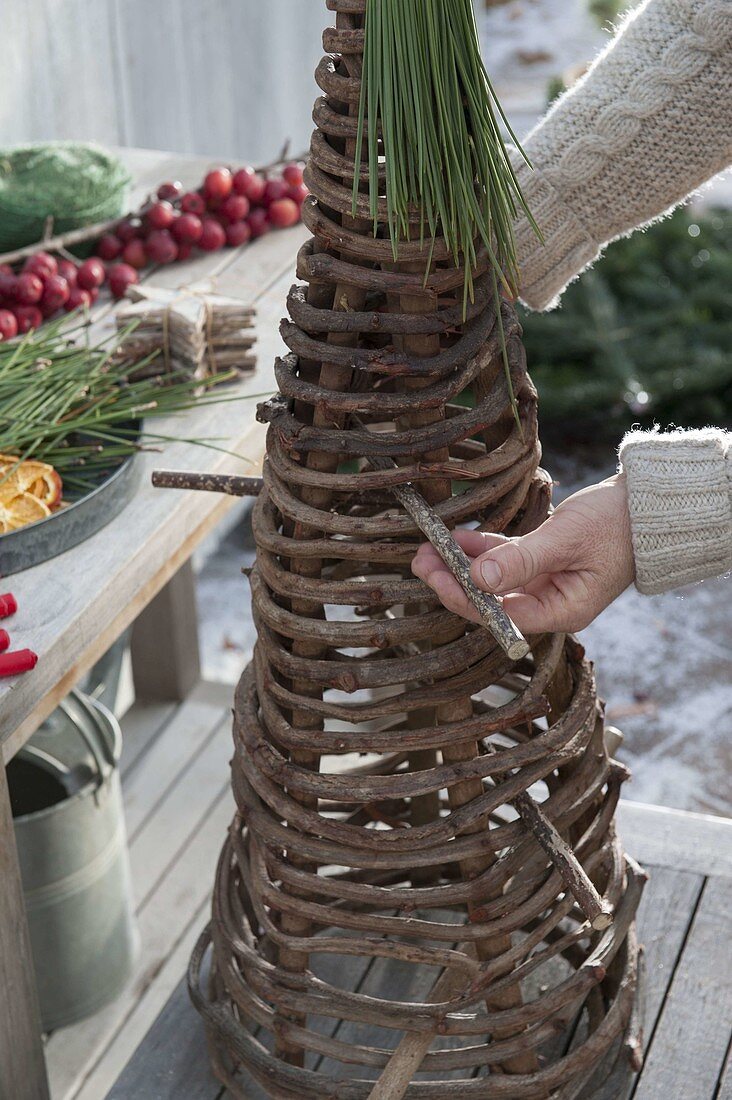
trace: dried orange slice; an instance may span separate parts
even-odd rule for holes
[[[47,504],[29,492],[23,492],[8,500],[0,500],[0,535],[15,530],[51,515],[51,511]]]
[[[63,486],[61,477],[53,467],[49,466],[36,478],[28,491],[41,500],[51,509],[57,506],[61,500]]]
[[[7,503],[21,493],[30,493],[52,508],[60,503],[63,488],[61,478],[52,465],[35,460],[25,460],[19,463],[17,457],[0,454],[0,503]]]

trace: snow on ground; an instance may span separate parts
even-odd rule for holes
[[[581,635],[589,656],[596,664],[599,687],[607,702],[608,720],[622,729],[626,740],[619,754],[633,769],[633,781],[625,787],[625,797],[686,809],[723,814],[732,812],[728,791],[732,762],[732,629],[729,613],[732,580],[719,580],[660,597],[645,598],[631,588]],[[517,0],[485,10],[477,3],[482,42],[489,71],[518,135],[523,137],[543,111],[549,78],[591,60],[609,39],[587,14],[585,0]],[[240,569],[253,561],[251,533],[246,522],[229,529],[217,547],[213,540],[201,558],[198,589],[205,677],[234,684],[247,661],[255,638],[249,608],[249,586]],[[556,498],[609,472],[612,456],[606,469],[582,468],[557,456],[547,456],[547,464],[561,483]],[[732,199],[732,174],[704,196],[716,201]]]
[[[596,667],[600,692],[607,702],[607,720],[625,733],[625,743],[618,756],[631,766],[634,780],[623,789],[625,798],[723,815],[730,815],[729,780],[732,769],[732,661],[730,654],[730,579],[722,579],[658,597],[644,597],[631,588],[582,633],[581,639]]]

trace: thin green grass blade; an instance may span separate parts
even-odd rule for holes
[[[511,382],[500,309],[501,289],[512,292],[519,282],[513,223],[522,212],[538,234],[501,136],[499,122],[503,124],[528,164],[494,91],[481,56],[472,0],[367,0],[363,76],[359,108],[353,195],[354,213],[359,189],[357,174],[364,139],[368,143],[369,207],[376,235],[381,229],[378,214],[379,200],[386,201],[386,223],[394,259],[398,262],[400,242],[418,239],[425,248],[425,276],[431,269],[436,238],[442,236],[455,264],[465,264],[464,311],[472,297],[479,242],[489,257],[502,350],[512,405],[518,422],[518,412]]]

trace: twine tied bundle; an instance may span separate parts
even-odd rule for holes
[[[255,339],[253,325],[254,311],[241,300],[217,293],[209,279],[172,290],[150,285],[136,285],[128,288],[127,297],[131,300],[119,306],[116,316],[117,328],[121,335],[121,347],[127,355],[143,359],[156,352],[162,353],[162,368],[159,357],[146,364],[146,373],[170,375],[174,370],[181,370],[188,376],[199,379],[254,369],[255,359],[251,352]]]

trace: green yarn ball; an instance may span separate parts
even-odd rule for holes
[[[53,217],[52,234],[58,234],[119,216],[123,213],[130,176],[121,161],[102,147],[89,143],[56,142],[14,147],[0,151],[0,252],[10,251],[37,242],[43,237],[48,217]]]

